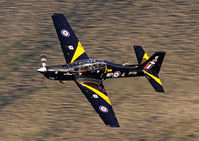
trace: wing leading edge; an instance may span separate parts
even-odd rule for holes
[[[106,92],[102,83],[102,81],[94,79],[86,78],[81,78],[83,79],[78,79],[75,81],[76,83],[79,87],[88,100],[91,104],[95,110],[99,115],[106,125],[112,127],[119,127],[119,124],[116,117],[114,112],[110,101],[108,96],[107,96]]]
[[[62,14],[53,14],[52,17],[53,22],[57,33],[57,35],[59,39],[62,50],[64,54],[65,59],[67,63],[71,63],[77,60],[86,59],[88,59],[88,57],[85,51],[80,42],[73,31],[66,19],[64,15]]]

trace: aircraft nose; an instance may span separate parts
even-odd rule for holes
[[[42,67],[38,69],[37,68],[37,72],[43,73],[46,72],[46,67]]]

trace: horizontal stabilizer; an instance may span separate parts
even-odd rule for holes
[[[138,63],[138,64],[142,64],[148,60],[149,58],[147,54],[145,53],[144,49],[140,46],[134,46],[134,48],[136,55]]]
[[[158,76],[153,75],[147,72],[144,72],[147,79],[153,87],[157,92],[164,92],[164,89],[160,80]]]

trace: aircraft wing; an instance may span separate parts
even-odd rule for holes
[[[91,104],[95,110],[99,115],[106,125],[112,127],[119,127],[119,124],[117,120],[114,112],[110,101],[108,96],[107,95],[101,80],[94,79],[88,78],[80,78],[75,80],[76,83],[79,87],[88,100]]]
[[[57,33],[57,35],[59,39],[62,50],[64,54],[65,59],[67,63],[71,63],[75,61],[75,60],[88,59],[88,57],[85,51],[80,42],[73,31],[66,19],[64,15],[62,14],[53,14],[52,17],[53,22]]]

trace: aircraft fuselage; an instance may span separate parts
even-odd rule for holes
[[[79,77],[85,76],[88,78],[93,78],[94,75],[96,79],[106,80],[104,79],[111,78],[131,77],[140,76],[144,76],[142,69],[140,69],[139,65],[122,65],[109,62],[104,60],[96,59],[91,59],[87,60],[80,60],[73,63],[63,65],[47,66],[46,68],[42,68],[38,69],[38,72],[43,73],[46,78],[53,80],[73,80]]]

